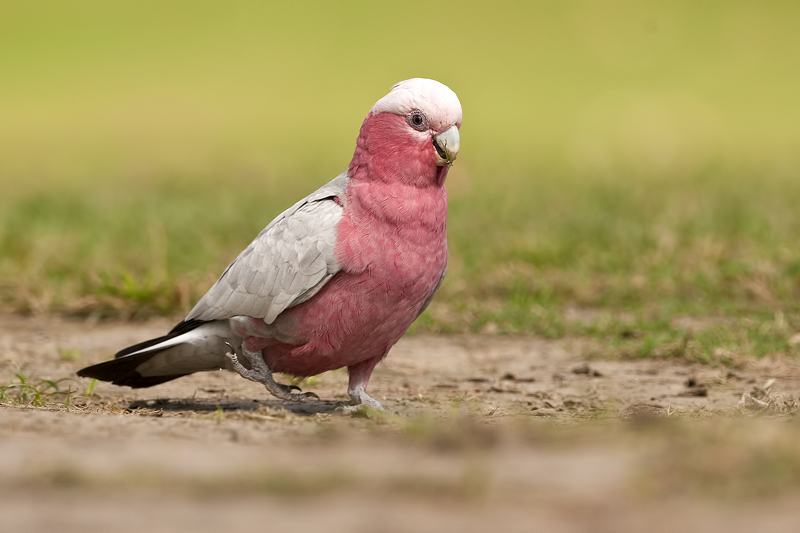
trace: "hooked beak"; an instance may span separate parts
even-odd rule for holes
[[[433,137],[433,144],[438,156],[437,166],[452,166],[458,154],[460,137],[458,128],[455,125],[447,130]]]

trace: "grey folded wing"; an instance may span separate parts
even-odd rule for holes
[[[227,268],[219,279],[190,312],[186,320],[218,320],[241,316],[261,318],[270,325],[286,309],[309,299],[321,289],[341,268],[334,256],[336,241],[336,226],[342,216],[343,207],[333,199],[343,196],[349,178],[342,174],[274,219]]]
[[[415,319],[420,317],[429,306],[442,284],[446,275],[447,271],[447,267],[445,266],[436,285],[430,295],[426,299],[423,303],[422,307],[418,312]]]

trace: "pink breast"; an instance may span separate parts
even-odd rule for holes
[[[429,194],[427,199],[412,198],[413,209],[404,209],[405,214],[397,215],[386,202],[383,208],[369,207],[370,217],[358,216],[360,209],[347,209],[338,227],[337,257],[343,269],[312,299],[283,313],[275,323],[282,330],[305,344],[300,345],[276,344],[264,350],[265,359],[273,371],[305,376],[352,365],[374,357],[383,357],[405,332],[437,285],[447,262],[446,227],[446,194],[442,188],[440,194]],[[378,194],[373,190],[370,195],[371,201],[379,201]],[[383,192],[397,194],[397,189]],[[393,217],[407,217],[405,222]],[[353,208],[352,199],[347,207]]]

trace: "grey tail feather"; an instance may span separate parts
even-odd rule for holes
[[[115,359],[121,358],[133,353],[155,345],[173,338],[193,330],[205,323],[206,321],[193,319],[188,321],[182,321],[172,328],[168,334],[157,338],[148,340],[131,346],[124,349],[115,354]]]
[[[206,322],[199,320],[180,321],[167,335],[139,343],[124,349],[117,353],[114,359],[83,368],[77,372],[77,376],[93,378],[103,381],[108,381],[116,385],[128,386],[132,388],[144,388],[160,384],[189,374],[180,374],[161,376],[143,377],[135,370],[142,364],[150,359],[162,350],[158,350],[130,355],[134,353],[184,334],[197,328]]]

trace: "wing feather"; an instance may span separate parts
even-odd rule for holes
[[[343,208],[333,197],[343,196],[349,178],[342,174],[277,217],[254,240],[227,268],[220,278],[190,312],[186,320],[220,320],[244,315],[262,319],[271,324],[281,312],[308,299],[321,289],[341,268],[334,256],[336,237],[336,225],[342,216]]]

